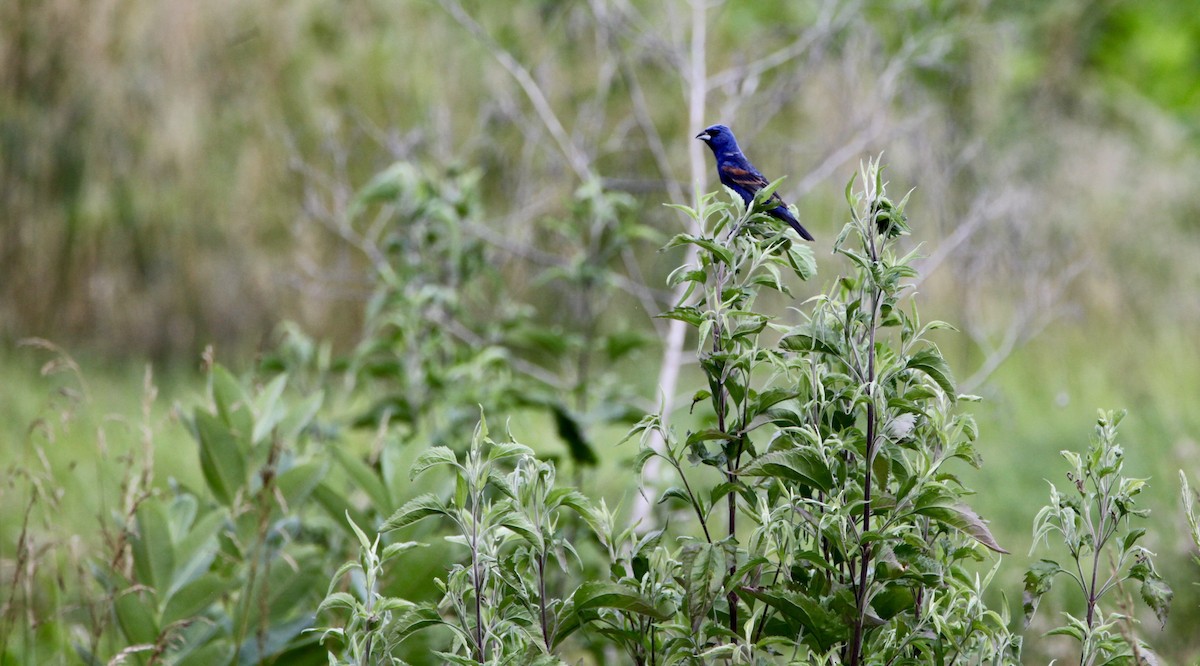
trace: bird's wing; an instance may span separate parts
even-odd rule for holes
[[[720,174],[725,179],[748,192],[753,196],[769,183],[764,176],[752,167],[742,168],[729,164],[722,164],[719,168]],[[768,201],[777,201],[780,205],[782,202],[774,192]]]

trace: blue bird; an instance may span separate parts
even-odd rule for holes
[[[721,183],[738,193],[748,206],[752,203],[757,192],[768,184],[767,180],[746,158],[741,151],[731,130],[725,125],[717,124],[707,128],[695,137],[705,142],[714,154],[719,178]],[[777,194],[773,193],[765,203],[778,205],[768,209],[768,214],[788,224],[805,240],[814,241],[813,236],[800,224]]]

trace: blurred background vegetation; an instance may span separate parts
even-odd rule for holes
[[[30,463],[31,424],[61,413],[63,397],[37,377],[38,356],[15,345],[28,336],[44,337],[81,358],[92,388],[83,403],[93,422],[56,435],[46,465],[66,468],[89,455],[109,413],[138,414],[146,362],[166,373],[162,390],[171,400],[195,394],[204,381],[194,369],[205,346],[235,368],[274,348],[285,320],[342,353],[360,342],[373,283],[372,237],[352,226],[354,194],[392,163],[408,163],[434,182],[479,178],[469,235],[498,274],[496,287],[527,307],[518,312],[527,345],[517,356],[537,363],[536,329],[570,333],[586,343],[597,331],[638,333],[648,341],[631,364],[613,366],[628,400],[656,403],[655,376],[666,331],[651,320],[679,254],[657,252],[663,238],[683,229],[681,217],[661,203],[691,203],[698,145],[691,137],[710,122],[726,122],[768,176],[790,175],[780,190],[818,240],[819,286],[836,277],[827,249],[842,225],[841,190],[860,159],[884,151],[895,190],[913,187],[911,244],[923,244],[922,313],[963,329],[939,339],[966,389],[978,393],[984,469],[964,474],[1001,542],[1014,552],[1004,591],[1015,604],[1033,514],[1063,470],[1057,451],[1082,447],[1095,407],[1130,408],[1125,430],[1130,471],[1152,477],[1153,540],[1178,595],[1167,633],[1150,642],[1175,660],[1196,659],[1200,605],[1182,537],[1175,469],[1199,477],[1200,384],[1200,111],[1200,15],[1190,0],[1059,0],[1037,3],[971,0],[715,2],[697,27],[691,3],[600,0],[292,2],[288,3],[11,0],[0,5],[0,373],[5,467]],[[627,194],[629,216],[662,236],[636,238],[606,255],[567,225],[601,217],[588,191]],[[595,311],[585,304],[589,260],[632,282]],[[189,453],[158,456],[159,478],[197,478],[187,438],[177,431],[158,442]],[[496,303],[478,295],[467,304],[482,335]],[[86,526],[86,502],[63,519]],[[627,489],[615,477],[604,490],[617,498]],[[704,117],[689,116],[699,86]],[[702,191],[716,186],[704,160]],[[21,527],[5,517],[5,542]]]

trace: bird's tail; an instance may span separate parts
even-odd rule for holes
[[[773,212],[777,214],[776,216],[786,222],[806,241],[814,241],[815,239],[799,222],[791,213],[789,209],[785,206],[776,207]]]

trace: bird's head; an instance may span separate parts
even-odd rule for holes
[[[694,137],[704,142],[715,152],[719,152],[738,151],[737,143],[731,130],[726,126],[722,124],[717,124],[709,127]]]

